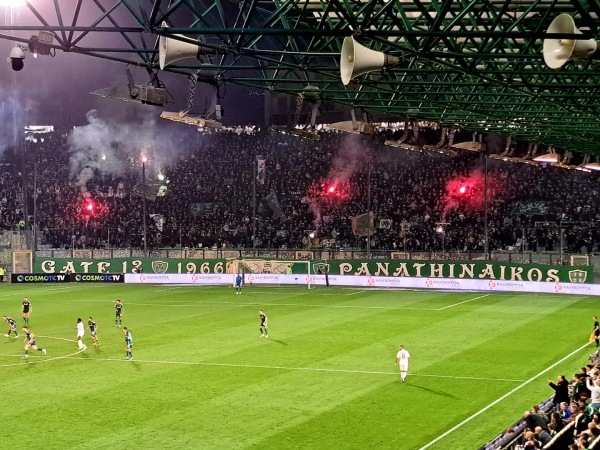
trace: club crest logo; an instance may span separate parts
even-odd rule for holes
[[[495,289],[496,287],[497,286],[495,281],[491,280],[490,280],[488,284],[490,290],[491,289]]]
[[[324,263],[320,262],[322,263],[317,263],[313,264],[313,270],[315,274],[324,274],[329,273],[329,265],[328,263]]]
[[[585,283],[585,281],[587,277],[587,272],[580,270],[572,270],[568,272],[569,276],[569,279],[571,283]]]
[[[165,273],[167,271],[169,263],[168,262],[160,261],[152,261],[152,269],[154,273],[161,274]]]

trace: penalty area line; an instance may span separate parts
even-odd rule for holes
[[[472,420],[504,400],[519,390],[532,382],[547,372],[589,346],[589,343],[586,344],[573,351],[558,361],[522,383],[510,391],[462,421],[430,442],[420,448],[419,450],[425,450],[460,428]]]
[[[439,311],[454,307],[459,305],[463,304],[476,300],[489,296],[491,294],[486,294],[477,297],[460,302],[450,305],[437,309]]]
[[[220,363],[197,362],[177,361],[144,360],[137,359],[133,360],[138,363],[178,365],[195,366],[220,367],[227,367],[236,368],[284,370],[293,371],[321,372],[374,375],[398,375],[398,371],[374,371],[358,370],[338,369],[320,368],[275,366],[242,364]],[[523,379],[487,378],[479,377],[426,374],[411,374],[412,377],[444,378],[473,381],[484,381],[488,382],[492,381],[505,382],[523,382]],[[82,359],[69,356],[68,359],[79,359],[83,361],[116,362],[124,362],[124,360],[117,358],[88,358]]]

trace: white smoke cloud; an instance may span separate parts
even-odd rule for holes
[[[147,155],[149,161],[147,165],[148,176],[153,176],[152,171],[157,171],[176,158],[176,154],[173,150],[173,141],[171,133],[165,133],[165,128],[157,126],[155,116],[148,116],[140,123],[113,123],[108,120],[99,117],[96,110],[90,110],[86,116],[88,123],[83,126],[75,127],[69,136],[68,141],[71,154],[70,163],[70,175],[82,192],[87,191],[87,183],[98,173],[119,175],[141,166],[141,154]]]
[[[17,93],[8,89],[4,89],[0,86],[0,115],[0,155],[8,148],[21,145],[23,138],[23,128],[26,116],[31,120],[35,120],[31,115],[31,111],[35,109],[33,102],[30,98],[22,98],[22,93],[17,91]]]

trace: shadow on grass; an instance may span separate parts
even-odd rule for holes
[[[275,342],[281,345],[287,345],[285,346],[289,345],[283,341],[278,340],[270,338],[268,340],[272,342]]]
[[[418,385],[419,384],[410,383],[407,381],[404,385],[409,388],[414,388],[425,391],[437,396],[455,399],[459,398],[452,394],[442,391],[435,390],[430,388]]]
[[[134,360],[128,362],[138,371],[141,371],[142,369],[141,364],[139,364]]]

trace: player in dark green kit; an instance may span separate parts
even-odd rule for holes
[[[32,307],[31,303],[28,299],[28,297],[24,297],[24,299],[22,303],[22,315],[24,323],[24,325],[28,325],[29,323],[30,315],[32,311]]]
[[[25,345],[25,353],[23,357],[24,359],[28,359],[28,353],[30,348],[42,352],[46,356],[46,349],[40,348],[37,347],[35,336],[28,327],[23,326],[22,331],[26,334]]]
[[[93,321],[92,316],[88,317],[88,325],[90,329],[90,334],[94,347],[99,347],[100,345],[99,340],[97,336],[97,325],[95,321]]]
[[[122,325],[123,305],[120,299],[117,299],[115,303],[115,326],[119,327]]]
[[[259,330],[261,334],[261,337],[268,338],[268,320],[266,315],[263,310],[259,311],[260,322],[260,326]]]
[[[5,334],[6,337],[9,337],[11,332],[14,332],[15,336],[15,339],[19,337],[17,331],[16,332],[17,325],[13,318],[7,316],[3,316],[3,319],[8,323],[9,327],[9,329],[8,334]]]
[[[133,345],[133,341],[131,333],[128,329],[127,327],[123,327],[123,331],[125,335],[126,349],[126,354],[125,359],[132,361],[133,361],[132,350]]]

